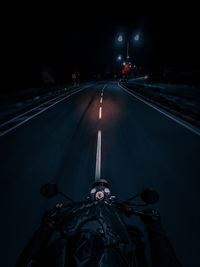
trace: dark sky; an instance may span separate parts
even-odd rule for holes
[[[116,44],[116,37],[119,32],[124,32],[125,36],[133,36],[136,32],[140,33],[140,41],[136,44],[130,46],[130,54],[136,64],[144,66],[175,66],[179,65],[194,66],[199,66],[199,49],[200,45],[199,36],[199,17],[197,4],[190,3],[186,4],[182,3],[178,4],[163,1],[158,4],[152,4],[147,6],[144,1],[137,5],[135,1],[117,3],[107,6],[106,4],[98,5],[96,1],[89,5],[83,4],[80,6],[79,2],[71,2],[71,5],[60,6],[47,3],[45,7],[37,6],[18,6],[5,10],[6,15],[1,24],[1,65],[6,84],[15,80],[17,85],[24,82],[22,81],[37,80],[40,67],[45,66],[52,66],[61,77],[67,72],[70,78],[72,69],[78,69],[84,72],[100,72],[108,70],[116,70],[116,56],[126,49]]]

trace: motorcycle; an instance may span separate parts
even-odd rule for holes
[[[103,266],[136,266],[138,260],[132,252],[137,249],[138,243],[141,247],[141,242],[137,237],[141,237],[140,231],[137,227],[131,226],[127,226],[123,217],[129,217],[133,215],[141,217],[145,215],[145,210],[138,209],[156,203],[159,199],[159,195],[154,189],[146,189],[124,201],[119,200],[116,196],[112,195],[110,188],[106,180],[102,179],[93,184],[89,195],[85,201],[77,202],[72,199],[59,190],[58,186],[52,183],[44,184],[41,188],[41,194],[47,198],[51,198],[60,195],[66,199],[67,203],[57,204],[52,210],[45,212],[44,220],[55,230],[60,234],[60,238],[67,241],[66,247],[70,248],[70,257],[73,253],[73,261],[80,264],[71,266],[99,266],[98,261]],[[160,216],[153,209],[151,216]],[[143,202],[137,203],[132,201],[139,198]],[[81,265],[81,263],[88,261],[89,265]],[[130,262],[135,264],[131,265]],[[147,266],[143,264],[142,266]]]

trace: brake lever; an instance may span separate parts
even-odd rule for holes
[[[138,211],[133,209],[132,212],[133,215],[139,216],[143,216],[144,214],[144,212],[142,211]]]
[[[133,207],[129,206],[128,206],[126,210],[125,208],[125,216],[127,214],[129,216],[133,215],[138,216],[143,216],[144,214],[144,212],[142,211],[135,210]]]
[[[121,202],[123,203],[114,203],[118,205],[115,205],[127,216],[135,215],[136,216],[143,216],[144,214],[144,212],[142,211],[135,210],[131,205],[125,202]],[[135,206],[146,206],[146,204],[135,204]]]

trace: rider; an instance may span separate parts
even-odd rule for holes
[[[92,267],[99,266],[121,266],[140,266],[144,267],[148,265],[144,255],[144,243],[142,240],[142,233],[137,227],[131,226],[122,227],[124,221],[118,209],[114,208],[110,205],[111,201],[117,203],[116,197],[111,195],[110,188],[106,180],[101,179],[92,186],[88,200],[89,201],[76,203],[70,206],[70,213],[65,213],[66,220],[60,217],[61,213],[64,208],[64,204],[57,204],[54,209],[45,213],[40,227],[36,232],[24,250],[17,263],[17,267],[32,266],[45,266],[52,267],[57,266],[61,267],[70,266]],[[147,209],[141,218],[146,227],[147,232],[151,249],[152,267],[163,267],[167,266],[174,267],[180,265],[175,255],[173,248],[162,227],[160,215],[156,209]],[[54,241],[50,242],[57,229],[61,229],[64,236],[57,238],[54,237]],[[124,213],[128,216],[130,211],[128,208]],[[67,223],[67,228],[62,227]]]

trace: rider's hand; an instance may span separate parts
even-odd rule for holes
[[[57,222],[60,217],[60,215],[59,217],[61,209],[63,205],[64,204],[58,204],[51,210],[49,210],[44,213],[42,220],[42,224],[46,224],[51,228],[55,228]]]
[[[141,219],[142,221],[147,227],[151,225],[161,225],[161,219],[159,211],[155,209],[149,209],[151,208],[144,210],[144,215],[141,216]]]
[[[123,213],[128,217],[132,215],[132,207],[131,209],[130,205],[124,204],[123,207]]]

